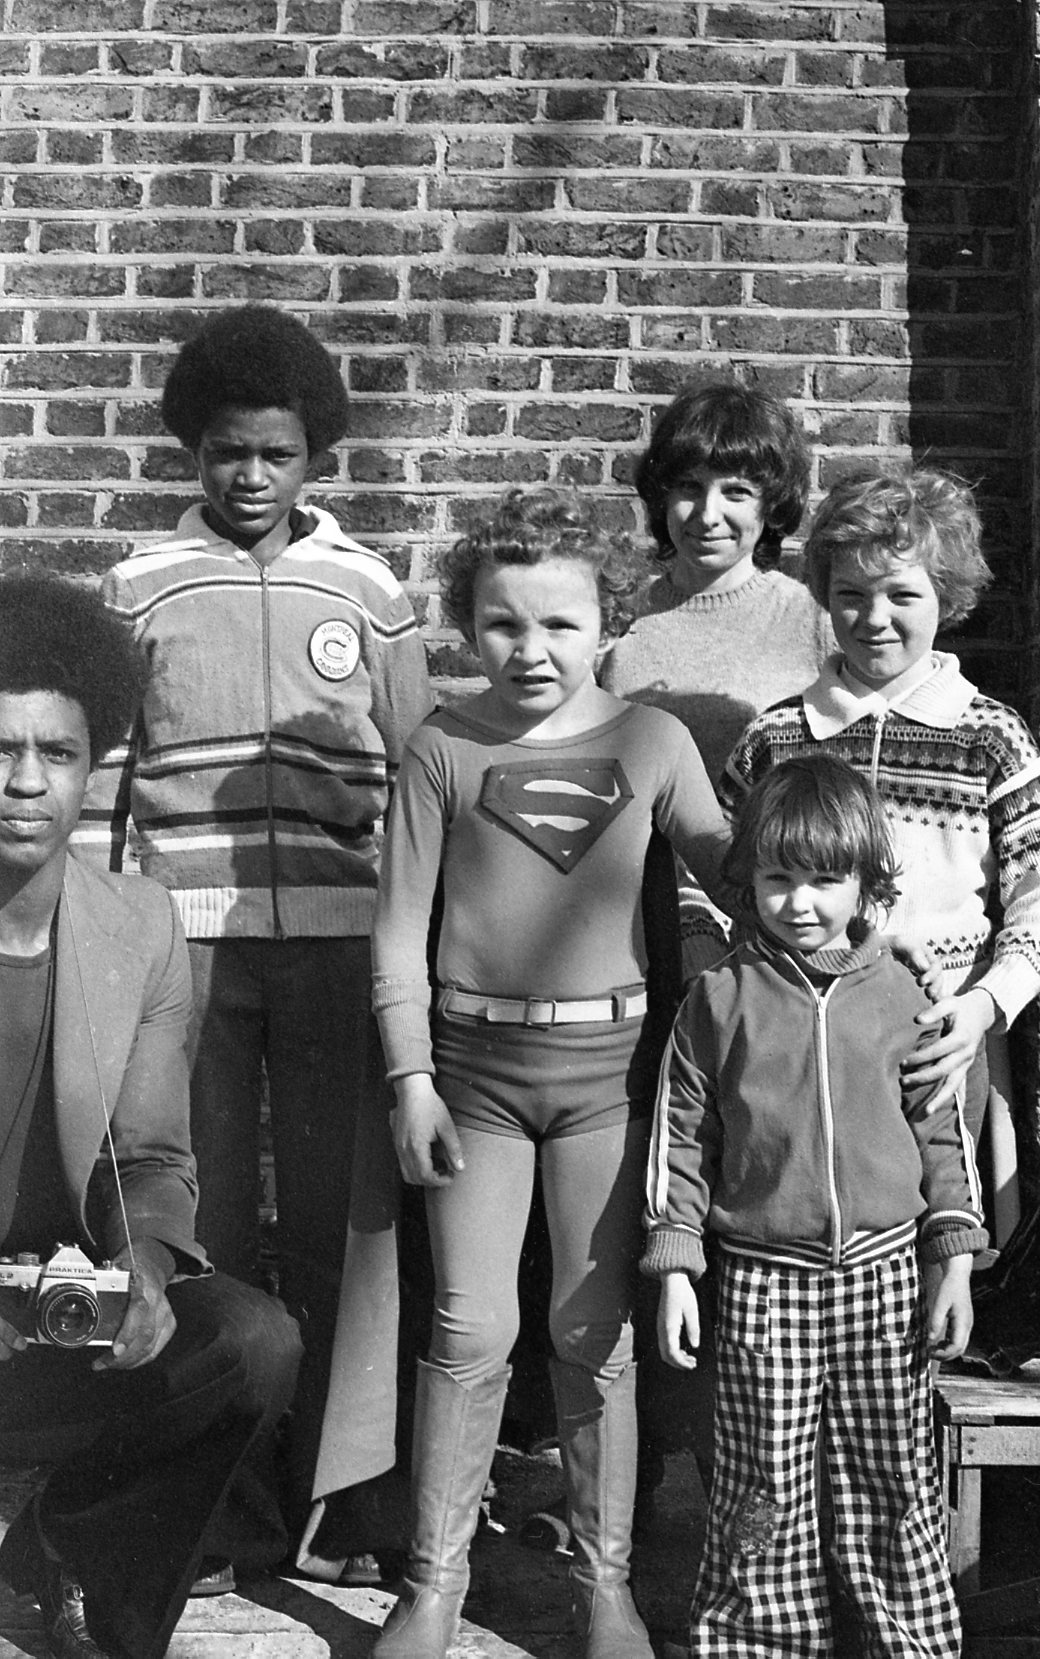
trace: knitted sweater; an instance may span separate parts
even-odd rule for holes
[[[929,1000],[906,969],[881,950],[875,933],[856,946],[804,955],[785,949],[762,930],[695,981],[679,1013],[662,1070],[648,1173],[647,1242],[642,1271],[655,1275],[683,1269],[698,1277],[705,1270],[702,1237],[706,1226],[719,1235],[723,1249],[776,1262],[822,1268],[888,1256],[920,1235],[923,1259],[935,1261],[985,1248],[974,1148],[956,1101],[930,1111],[937,1085],[905,1084],[900,1064],[924,1036],[914,1019]]]
[[[431,708],[424,653],[410,604],[385,560],[345,537],[329,513],[305,508],[295,514],[296,538],[265,568],[208,526],[198,506],[180,519],[177,539],[142,551],[108,572],[102,590],[111,609],[131,622],[151,668],[138,726],[127,744],[103,761],[74,839],[80,851],[121,869],[130,814],[138,833],[141,868],[173,892],[189,938],[366,935],[374,909],[381,820],[405,739]]]
[[[437,977],[440,984],[493,996],[569,1000],[604,997],[642,982],[647,967],[639,896],[652,821],[681,850],[705,883],[717,889],[717,871],[727,844],[725,824],[693,742],[676,720],[660,711],[625,705],[614,718],[591,730],[564,739],[506,739],[461,709],[439,711],[421,726],[407,746],[389,820],[373,945],[373,997],[391,1077],[434,1070],[430,1041],[427,945],[438,882],[443,881],[444,911],[438,941]]]
[[[935,652],[933,672],[891,704],[878,693],[862,694],[841,678],[841,657],[829,659],[819,679],[802,694],[765,712],[751,723],[730,759],[718,791],[725,807],[732,812],[740,798],[773,764],[821,746],[870,779],[883,797],[900,870],[900,894],[888,926],[931,945],[943,970],[943,994],[977,983],[990,992],[1007,1024],[1040,990],[1040,752],[1022,721],[1010,708],[980,694],[961,674],[955,656]],[[990,917],[995,904],[1001,913],[995,926]]]
[[[766,707],[801,690],[815,678],[835,643],[829,619],[803,584],[776,570],[755,570],[746,582],[729,592],[679,596],[667,574],[651,586],[647,611],[604,657],[601,674],[603,686],[617,696],[661,707],[676,715],[693,734],[713,785],[719,780],[727,758],[748,722]]]

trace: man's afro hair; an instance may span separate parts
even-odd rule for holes
[[[41,573],[0,577],[0,694],[55,693],[77,703],[83,711],[89,734],[92,765],[125,738],[132,725],[145,686],[146,666],[129,627],[106,607],[99,593],[77,582]]]
[[[342,437],[348,422],[348,399],[336,362],[313,334],[299,321],[271,306],[249,305],[215,313],[179,351],[166,381],[161,404],[163,422],[185,447],[195,453],[204,433],[220,410],[229,406],[290,409],[297,414],[305,427],[309,456],[321,455]]]

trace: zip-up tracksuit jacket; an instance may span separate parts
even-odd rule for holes
[[[798,955],[760,932],[695,981],[677,1017],[662,1069],[649,1168],[645,1272],[655,1276],[682,1269],[695,1278],[704,1272],[703,1232],[710,1227],[724,1251],[792,1266],[826,1269],[892,1255],[918,1237],[925,1261],[981,1250],[986,1244],[973,1146],[956,1103],[926,1113],[937,1086],[908,1088],[900,1080],[900,1064],[923,1036],[913,1017],[929,1004],[910,972],[881,949],[875,933],[854,949]]]
[[[138,833],[141,868],[172,891],[189,938],[211,940],[225,937],[366,936],[374,908],[381,822],[405,739],[432,707],[423,649],[410,603],[385,560],[345,536],[330,513],[298,508],[296,538],[265,568],[209,527],[198,505],[181,517],[176,539],[141,551],[107,573],[102,592],[111,609],[130,620],[150,663],[142,714],[130,743],[104,760],[74,839],[80,852],[122,868],[129,815]]]

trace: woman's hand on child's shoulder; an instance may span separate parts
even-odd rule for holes
[[[394,1086],[398,1104],[391,1114],[392,1136],[403,1179],[408,1183],[428,1187],[447,1186],[464,1165],[459,1138],[448,1109],[435,1090],[433,1077],[424,1073],[415,1073],[396,1080]]]
[[[942,1082],[943,1086],[928,1103],[927,1112],[932,1112],[951,1101],[962,1086],[983,1038],[996,1021],[998,1014],[997,1005],[988,991],[979,986],[939,1000],[915,1018],[919,1026],[936,1031],[935,1040],[919,1048],[904,1062],[903,1071],[906,1082],[915,1086]]]
[[[684,1369],[695,1369],[697,1364],[696,1350],[700,1340],[699,1311],[695,1289],[686,1271],[676,1271],[663,1275],[661,1282],[657,1321],[658,1344],[662,1358],[670,1365]]]

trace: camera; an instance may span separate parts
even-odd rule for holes
[[[20,1253],[15,1259],[0,1257],[0,1317],[30,1342],[68,1348],[111,1345],[120,1328],[128,1305],[130,1274],[106,1261],[97,1268],[78,1247],[57,1245],[49,1259],[43,1264],[36,1253]]]

